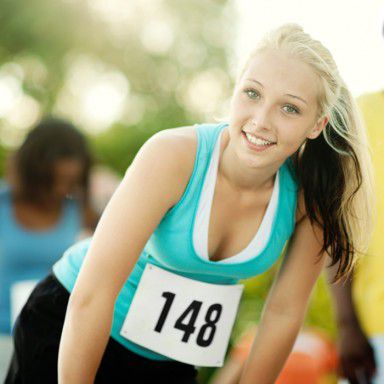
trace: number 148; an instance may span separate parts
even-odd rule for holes
[[[197,345],[204,347],[208,347],[212,343],[216,330],[216,325],[220,318],[222,311],[222,304],[212,304],[207,310],[205,317],[205,322],[201,327],[198,333],[196,340]],[[174,328],[183,331],[184,333],[181,341],[186,343],[189,341],[190,337],[196,330],[195,324],[203,303],[201,301],[193,300],[191,304],[186,309],[175,322]],[[163,292],[162,296],[166,299],[162,310],[154,330],[157,332],[161,333],[165,322],[173,302],[176,296],[173,292]],[[189,321],[185,321],[188,316],[190,316]]]

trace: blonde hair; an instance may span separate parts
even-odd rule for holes
[[[340,75],[330,52],[320,42],[304,32],[301,26],[289,23],[273,30],[264,37],[249,56],[236,81],[240,81],[250,62],[255,55],[266,50],[279,50],[309,65],[317,75],[320,81],[321,89],[318,96],[318,118],[328,116],[328,123],[320,136],[313,140],[307,140],[293,158],[299,186],[303,189],[307,212],[312,222],[316,222],[324,227],[324,250],[332,257],[332,265],[338,263],[338,271],[336,277],[338,279],[351,270],[356,260],[356,256],[366,250],[372,230],[373,224],[371,217],[374,203],[372,168],[365,128],[356,103]]]

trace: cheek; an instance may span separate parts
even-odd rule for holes
[[[305,140],[306,138],[306,131],[301,128],[303,127],[292,126],[288,126],[290,127],[286,127],[279,132],[279,142],[286,147],[289,152],[295,152]]]
[[[239,93],[237,93],[232,97],[230,105],[230,112],[231,116],[238,116],[244,113],[246,109],[246,106]]]
[[[229,122],[232,126],[237,127],[241,127],[245,124],[250,120],[251,115],[247,108],[239,103],[240,104],[233,104],[229,114]]]

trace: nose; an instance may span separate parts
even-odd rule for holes
[[[256,130],[269,130],[271,129],[272,113],[271,109],[268,105],[264,103],[263,105],[260,105],[253,111],[251,121],[252,124]]]

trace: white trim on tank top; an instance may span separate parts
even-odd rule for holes
[[[208,236],[209,222],[214,193],[217,177],[217,173],[219,160],[221,136],[224,131],[223,129],[220,133],[211,157],[209,167],[206,174],[200,198],[193,231],[193,239],[194,247],[198,255],[204,259],[209,260],[208,251]],[[279,170],[276,175],[272,194],[258,231],[248,245],[243,250],[236,254],[223,260],[217,261],[220,263],[233,263],[242,262],[255,257],[263,250],[270,236],[270,233],[277,206],[279,193]]]

